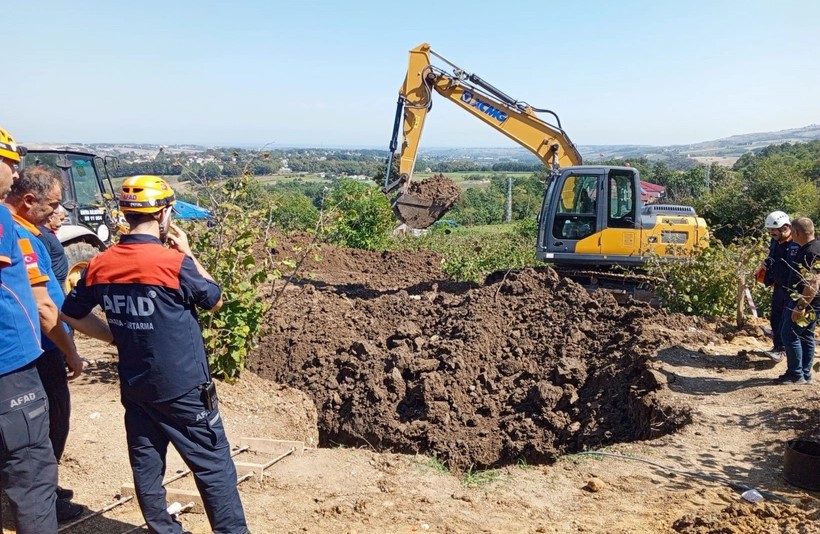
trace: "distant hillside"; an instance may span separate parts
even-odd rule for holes
[[[642,155],[650,159],[663,159],[675,157],[738,157],[746,153],[774,144],[804,142],[820,139],[820,125],[813,124],[805,127],[771,132],[752,133],[736,135],[715,140],[685,145],[655,146],[627,145],[583,145],[578,148],[584,158],[599,159],[602,153],[606,158],[619,157],[634,157]]]

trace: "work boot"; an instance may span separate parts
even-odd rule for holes
[[[71,500],[74,496],[74,491],[68,488],[64,488],[57,486],[56,494],[58,499],[67,500]]]
[[[84,506],[72,503],[69,500],[59,499],[56,502],[56,513],[58,522],[63,522],[75,519],[82,515],[85,510]]]
[[[763,351],[763,354],[771,359],[775,362],[778,363],[785,358],[785,351],[781,350],[774,349],[767,351]]]

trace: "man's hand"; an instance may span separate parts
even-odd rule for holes
[[[754,276],[755,280],[759,282],[759,283],[763,283],[765,276],[767,270],[765,264],[761,263],[756,270],[755,269]]]
[[[81,375],[84,367],[84,361],[76,352],[72,355],[66,354],[65,361],[68,366],[71,373],[68,377],[69,382],[70,381],[75,379]]]
[[[178,226],[172,223],[171,222],[167,237],[170,248],[175,249],[184,254],[193,257],[193,254],[189,244],[187,236],[183,230]]]

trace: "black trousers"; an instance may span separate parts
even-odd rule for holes
[[[43,353],[35,362],[36,367],[48,399],[49,407],[49,435],[56,460],[58,464],[64,452],[69,431],[71,407],[70,398],[64,354],[57,347]]]
[[[125,423],[129,454],[139,505],[150,531],[173,534],[181,533],[182,529],[167,512],[166,492],[162,484],[166,468],[166,454],[169,443],[173,444],[193,473],[212,531],[216,534],[246,534],[248,530],[238,490],[236,469],[230,454],[230,448],[217,405],[209,410],[198,387],[172,401],[156,402],[121,399],[125,409]]]
[[[8,497],[15,519],[18,534],[57,534],[56,502],[57,464],[49,438],[48,402],[34,363],[0,377],[0,485]]]
[[[782,351],[784,348],[784,343],[781,332],[783,321],[783,313],[786,306],[791,300],[787,289],[779,285],[775,284],[772,297],[770,317],[770,322],[772,330],[773,342],[774,349]]]

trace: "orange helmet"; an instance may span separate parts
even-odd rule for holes
[[[21,161],[21,155],[25,155],[25,149],[22,147],[18,147],[12,136],[4,129],[0,128],[0,156],[18,163]]]
[[[174,192],[166,181],[159,177],[147,175],[141,175],[128,178],[122,184],[119,199],[120,210],[124,212],[149,213],[155,213],[168,206],[172,206],[175,202]]]

